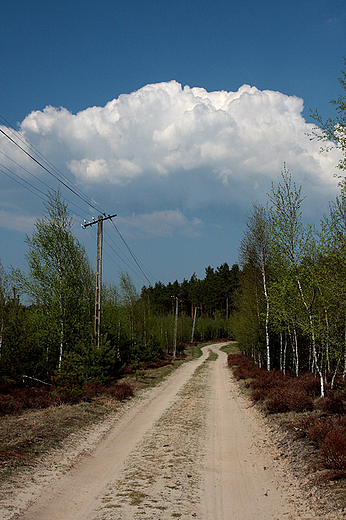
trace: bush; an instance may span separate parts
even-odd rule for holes
[[[330,392],[325,398],[321,400],[320,406],[322,410],[326,412],[339,414],[343,414],[345,411],[343,400],[338,392]]]
[[[297,380],[302,388],[304,388],[305,392],[313,399],[319,396],[320,394],[320,384],[319,379],[314,376],[311,372],[306,372],[298,376]]]
[[[251,396],[254,401],[264,401],[268,394],[268,390],[264,389],[260,388],[262,389],[254,389]]]
[[[317,419],[314,421],[312,421],[307,431],[307,434],[310,439],[316,446],[321,447],[328,433],[332,427],[330,421],[326,419]]]
[[[336,424],[333,429],[328,432],[326,436],[324,441],[321,446],[321,449],[325,458],[326,463],[330,468],[340,470],[346,473],[346,430],[340,426]]]
[[[85,396],[85,370],[81,356],[73,352],[69,352],[63,358],[61,368],[52,379],[56,387],[52,392],[52,396],[62,403],[77,403]]]
[[[252,389],[260,389],[268,391],[276,387],[281,387],[285,380],[285,376],[282,372],[276,371],[269,371],[265,369],[260,369],[258,368],[256,372],[254,372],[255,377],[254,378],[250,385]]]
[[[19,413],[22,409],[23,408],[21,402],[17,399],[10,395],[0,395],[0,415],[10,415]]]
[[[48,388],[40,388],[24,387],[22,388],[16,388],[13,392],[13,397],[22,403],[22,407],[26,409],[38,408],[41,409],[46,408],[51,405],[55,402],[51,395]]]
[[[134,394],[133,388],[128,384],[127,383],[123,383],[121,384],[117,384],[107,389],[107,394],[120,401],[133,396]]]
[[[282,384],[282,386],[277,386],[272,389],[269,394],[266,401],[266,407],[269,413],[281,413],[289,411],[294,411],[298,412],[311,411],[313,410],[313,402],[311,398],[300,385],[292,386],[293,379],[291,379]]]
[[[286,387],[288,396],[288,408],[293,411],[300,412],[313,411],[313,401],[311,397],[307,394],[304,388],[302,388],[298,385],[297,387],[289,388]]]
[[[90,382],[92,383],[87,383],[84,388],[84,396],[87,400],[95,397],[102,394],[106,393],[107,389],[108,388],[101,383],[97,382]]]
[[[240,365],[244,362],[244,358],[246,358],[241,354],[236,353],[232,353],[228,355],[228,365],[230,368],[236,365]]]
[[[286,392],[282,389],[277,388],[272,390],[268,397],[266,401],[266,408],[269,413],[280,413],[287,412],[289,409],[288,397]]]
[[[228,355],[228,366],[234,369],[233,372],[234,375],[237,380],[244,379],[248,379],[254,377],[255,372],[260,369],[256,366],[254,362],[253,358],[247,357],[241,354],[232,354],[232,353]]]

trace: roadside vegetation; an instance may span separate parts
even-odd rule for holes
[[[153,287],[143,287],[140,295],[127,272],[121,275],[119,285],[104,285],[101,292],[102,300],[101,332],[99,345],[94,337],[95,295],[95,275],[83,247],[73,235],[73,222],[65,202],[59,192],[51,192],[42,217],[36,221],[32,235],[26,239],[28,248],[26,256],[28,268],[26,273],[13,269],[7,271],[0,265],[0,415],[2,411],[1,389],[17,386],[47,385],[54,393],[57,400],[70,402],[80,394],[87,394],[92,385],[114,385],[123,374],[135,372],[155,363],[167,364],[182,353],[185,343],[227,337],[234,293],[237,289],[240,275],[238,264],[230,268],[226,263],[215,269],[209,266],[204,279],[200,280],[193,274],[190,280],[165,285],[159,282]]]
[[[334,479],[346,476],[346,381],[340,377],[334,383],[334,388],[327,387],[325,398],[320,398],[320,386],[318,378],[308,372],[302,373],[298,377],[292,373],[283,374],[282,370],[269,370],[258,367],[252,358],[239,353],[230,353],[228,357],[228,364],[237,380],[241,382],[252,398],[266,414],[283,414],[282,424],[293,426],[297,438],[305,438],[320,450],[324,462],[324,466],[329,470],[328,477]]]
[[[344,175],[346,168],[346,95],[341,95],[332,102],[337,114],[335,119],[330,118],[324,123],[316,111],[313,116],[318,126],[311,136],[330,146],[330,140],[342,153],[343,157],[337,166],[339,170],[339,193],[329,205],[329,213],[322,216],[319,229],[305,222],[302,210],[305,197],[301,186],[297,186],[285,164],[278,185],[273,185],[265,205],[253,205],[240,248],[240,280],[233,304],[235,309],[230,318],[229,335],[238,341],[239,351],[228,354],[228,363],[236,377],[250,393],[252,399],[268,414],[281,414],[282,423],[291,426],[296,435],[316,447],[330,478],[346,477],[346,217],[346,179]],[[341,85],[346,92],[346,72],[342,70]]]
[[[148,364],[133,372],[122,375],[118,383],[111,385],[103,385],[99,383],[91,383],[84,386],[84,392],[76,394],[65,394],[59,395],[56,390],[52,390],[43,385],[32,387],[4,384],[0,388],[1,403],[7,403],[7,409],[3,409],[0,415],[0,480],[7,479],[14,470],[20,466],[32,464],[37,458],[52,448],[58,448],[63,446],[68,436],[106,419],[110,414],[115,413],[122,405],[121,403],[144,389],[155,386],[184,362],[200,356],[202,344],[196,343],[186,347],[183,353],[173,362],[159,362]]]
[[[32,235],[27,237],[27,272],[0,267],[0,413],[5,425],[0,432],[0,458],[13,451],[16,458],[26,457],[26,446],[37,446],[36,440],[20,443],[16,449],[7,444],[16,434],[13,417],[23,418],[33,410],[71,410],[83,410],[81,422],[77,418],[75,424],[83,424],[85,410],[93,410],[88,417],[102,417],[110,403],[130,397],[138,387],[152,384],[186,359],[185,345],[190,344],[189,356],[198,355],[198,342],[224,338],[237,341],[239,352],[228,346],[229,363],[238,379],[244,380],[253,398],[268,413],[295,413],[300,416],[296,428],[322,450],[327,465],[333,471],[346,474],[346,254],[346,178],[342,176],[346,168],[346,95],[333,102],[338,116],[323,123],[317,112],[314,116],[318,127],[312,137],[323,141],[332,140],[345,158],[339,162],[339,194],[329,205],[329,215],[322,215],[319,229],[305,222],[302,211],[304,196],[284,164],[280,183],[272,186],[266,205],[253,205],[240,248],[240,264],[206,267],[204,279],[198,279],[195,273],[183,281],[144,287],[139,294],[127,272],[121,275],[119,285],[103,285],[102,290],[102,311],[100,345],[95,342],[94,331],[95,299],[95,275],[83,247],[73,235],[73,220],[59,191],[50,193],[42,217],[36,221]],[[346,73],[342,71],[341,85],[346,91]],[[56,439],[48,427],[43,437]],[[39,438],[38,429],[29,439]]]
[[[238,342],[241,351],[255,360],[256,365],[270,369],[278,369],[283,376],[290,371],[298,377],[302,373],[309,372],[318,378],[321,397],[325,397],[328,388],[334,390],[337,380],[346,379],[346,179],[341,175],[339,179],[339,193],[329,205],[329,213],[321,216],[321,226],[317,228],[305,222],[302,209],[305,198],[301,186],[296,185],[288,169],[284,165],[280,183],[273,184],[265,206],[254,205],[240,247],[241,275],[229,330]],[[345,156],[346,148],[345,137],[346,96],[341,96],[333,102],[337,110],[337,118],[323,125],[320,118],[316,116],[316,121],[322,125],[314,134],[322,140],[332,139]],[[342,71],[341,85],[346,92],[346,74]],[[338,166],[342,173],[345,169],[345,161],[341,160]]]

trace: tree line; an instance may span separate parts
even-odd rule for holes
[[[86,379],[104,382],[115,380],[123,370],[134,369],[144,364],[173,356],[176,312],[178,308],[176,340],[179,354],[186,342],[226,336],[233,298],[239,279],[239,269],[237,264],[230,269],[226,263],[215,269],[209,266],[205,271],[205,279],[199,280],[194,273],[190,279],[165,285],[159,281],[152,287],[143,287],[139,295],[128,273],[121,274],[119,285],[110,284],[102,286],[101,344],[97,347],[94,342],[95,274],[83,247],[73,235],[73,220],[69,214],[68,208],[59,191],[51,191],[42,216],[36,221],[32,235],[26,237],[27,248],[26,259],[28,267],[27,273],[12,269],[9,273],[0,265],[0,377],[18,381],[24,378],[49,382],[61,371],[73,371],[77,364]]]
[[[279,184],[273,185],[266,204],[253,206],[240,247],[241,281],[231,328],[243,351],[253,356],[259,365],[293,372],[297,375],[302,371],[311,371],[319,377],[322,397],[325,393],[326,384],[333,386],[338,373],[346,378],[346,284],[345,280],[346,264],[346,178],[341,174],[339,178],[339,194],[329,205],[329,212],[321,218],[320,228],[304,223],[302,209],[304,198],[301,187],[295,184],[288,169],[284,166]],[[314,117],[320,127],[312,135],[328,143],[333,142],[344,154],[337,167],[343,172],[346,168],[346,128],[345,124],[346,106],[346,96],[340,96],[332,102],[337,111],[337,117],[324,123],[316,111]],[[341,85],[346,91],[346,74],[342,71]]]
[[[203,279],[198,279],[195,273],[187,280],[165,284],[158,282],[153,286],[144,286],[139,295],[128,273],[121,274],[119,285],[102,285],[101,344],[95,347],[93,327],[95,307],[95,275],[84,248],[73,235],[73,220],[59,191],[50,191],[42,218],[36,221],[31,237],[26,237],[28,270],[26,274],[14,269],[8,272],[0,265],[0,377],[15,380],[28,378],[50,381],[59,373],[71,371],[77,366],[84,379],[105,382],[115,380],[124,369],[131,369],[175,354],[174,343],[177,339],[178,354],[184,343],[221,337],[236,339],[244,352],[253,356],[259,365],[296,373],[307,370],[319,375],[322,396],[327,382],[333,385],[338,373],[346,378],[346,284],[344,275],[346,264],[346,179],[341,176],[339,180],[340,194],[330,203],[328,215],[322,217],[320,229],[304,223],[302,213],[303,196],[301,187],[295,184],[288,169],[284,166],[280,183],[273,185],[265,206],[253,205],[240,247],[240,266],[224,263],[216,268],[208,266]],[[329,143],[333,141],[344,154],[338,166],[341,172],[345,171],[346,132],[345,119],[346,96],[341,96],[333,102],[338,116],[323,123],[317,112],[313,115],[319,128],[313,136]],[[342,72],[341,85],[346,91],[346,74]]]

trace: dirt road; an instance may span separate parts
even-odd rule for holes
[[[42,461],[34,474],[26,476],[25,481],[0,501],[0,518],[5,520],[14,519],[37,520],[115,520],[153,519],[157,520],[197,518],[201,520],[258,520],[309,519],[317,517],[306,511],[296,483],[289,476],[287,463],[280,458],[261,417],[239,393],[237,385],[232,379],[226,364],[226,354],[218,350],[221,344],[203,348],[203,357],[183,365],[158,386],[127,405],[122,415],[109,418],[107,424],[98,427],[66,452],[64,459],[52,466],[52,460]]]

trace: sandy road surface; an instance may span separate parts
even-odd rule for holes
[[[261,520],[308,519],[317,518],[304,507],[296,483],[288,477],[286,462],[278,459],[276,449],[260,416],[239,393],[226,365],[226,355],[219,350],[219,344],[204,348],[203,357],[183,365],[161,384],[133,402],[120,418],[115,417],[103,439],[91,448],[86,438],[79,445],[79,453],[88,448],[87,454],[53,472],[41,465],[33,476],[0,502],[0,519],[46,520],[115,520],[153,519],[158,520],[198,518],[202,520]]]

